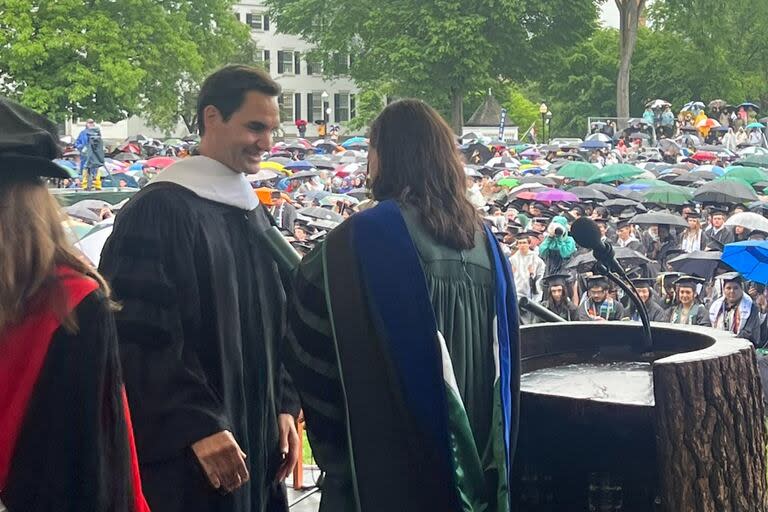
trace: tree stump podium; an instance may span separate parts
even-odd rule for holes
[[[763,394],[752,344],[726,333],[707,328],[653,324],[654,352],[642,355],[633,349],[641,334],[637,323],[587,323],[536,324],[521,328],[522,374],[569,365],[636,362],[648,369],[648,386],[652,381],[652,396],[646,404],[573,395],[567,389],[562,393],[524,388],[521,400],[521,426],[512,479],[512,491],[519,512],[589,511],[740,512],[767,512],[766,445]]]

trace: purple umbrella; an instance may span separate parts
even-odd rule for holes
[[[519,154],[524,157],[537,158],[541,155],[540,154],[535,148],[529,148]]]
[[[545,191],[536,193],[535,200],[545,202],[581,202],[578,196],[570,192],[556,189],[550,189]]]

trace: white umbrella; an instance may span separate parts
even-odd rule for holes
[[[730,217],[725,223],[726,226],[741,226],[750,230],[756,230],[768,233],[768,219],[759,214],[751,212],[740,212]]]
[[[768,154],[768,149],[758,146],[750,146],[744,148],[737,151],[738,155],[742,156],[753,155],[764,155]]]
[[[113,229],[113,219],[112,222],[105,222],[97,226],[82,238],[75,246],[78,249],[83,253],[94,266],[98,268],[100,260],[101,253],[107,240],[111,234]]]

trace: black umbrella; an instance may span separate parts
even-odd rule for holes
[[[608,197],[600,191],[595,189],[594,185],[589,187],[584,186],[572,187],[566,191],[570,192],[574,194],[581,199],[585,200],[604,201],[608,199]]]
[[[141,156],[133,153],[127,152],[122,152],[117,154],[112,157],[114,160],[130,162],[134,162],[140,160]]]
[[[615,256],[621,266],[626,269],[643,265],[652,262],[647,258],[642,254],[627,247],[614,247]],[[576,256],[565,266],[569,269],[576,269],[577,272],[587,272],[591,270],[596,260],[592,251]]]
[[[724,180],[707,183],[698,188],[694,194],[694,199],[699,202],[704,202],[721,204],[732,203],[743,203],[757,200],[758,198],[755,192],[746,185],[734,180]]]
[[[326,208],[318,207],[306,207],[299,210],[297,213],[305,217],[316,219],[326,220],[340,223],[344,220],[343,216]]]
[[[684,183],[688,184],[695,183],[699,181],[710,181],[716,179],[718,175],[716,175],[710,171],[698,171],[696,172],[688,172],[684,174],[678,176],[673,179],[672,182],[677,184],[680,183]]]
[[[605,195],[609,197],[618,198],[625,198],[629,197],[627,194],[610,185],[599,183],[590,185],[592,188],[601,192]]]
[[[466,156],[469,160],[474,155],[478,157],[480,162],[486,162],[492,158],[493,154],[490,149],[486,146],[482,144],[478,143],[472,143],[462,150],[462,151]]]
[[[604,206],[607,208],[618,208],[622,209],[628,207],[637,207],[640,203],[636,201],[631,199],[619,198],[615,198],[603,202],[600,206]]]
[[[362,201],[368,198],[370,194],[369,190],[365,188],[358,188],[350,190],[350,191],[346,194]]]
[[[524,176],[519,178],[516,178],[520,184],[534,183],[543,185],[548,186],[555,186],[559,183],[557,181],[551,178],[544,176]]]
[[[309,178],[318,176],[321,174],[317,171],[300,171],[295,173],[288,177],[288,179],[294,179]]]
[[[687,221],[681,216],[665,211],[660,212],[650,212],[637,215],[630,220],[630,223],[641,225],[663,225],[687,227],[688,225]]]
[[[668,263],[676,272],[681,272],[687,275],[693,275],[707,279],[712,279],[716,270],[720,265],[722,252],[718,251],[693,251],[695,252],[680,255],[667,261]]]

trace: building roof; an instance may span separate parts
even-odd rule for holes
[[[465,124],[465,126],[471,127],[478,126],[498,126],[501,119],[501,113],[502,107],[492,94],[489,91],[481,105],[477,109]]]

